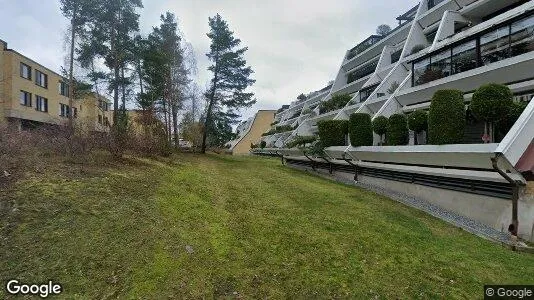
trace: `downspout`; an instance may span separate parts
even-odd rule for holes
[[[511,184],[513,193],[512,196],[512,224],[509,225],[508,230],[513,236],[517,237],[518,233],[518,205],[519,191],[521,184],[515,180],[510,177],[505,171],[499,168],[498,164],[498,160],[502,157],[502,153],[496,153],[496,156],[491,158],[493,169],[498,172],[501,176]]]
[[[342,159],[348,163],[349,165],[353,166],[355,170],[354,181],[358,182],[358,166],[351,161],[351,160],[346,158],[346,153],[343,153],[342,155]]]

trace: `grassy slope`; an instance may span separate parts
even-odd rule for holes
[[[67,179],[46,174],[18,183],[12,192],[0,195],[3,206],[0,257],[0,279],[15,278],[39,282],[52,278],[64,284],[66,298],[167,298],[171,296],[202,297],[223,296],[240,297],[347,297],[354,296],[392,298],[481,298],[483,283],[534,283],[534,256],[512,252],[462,231],[424,214],[372,193],[332,182],[281,166],[279,161],[260,158],[239,158],[213,155],[205,157],[189,155],[177,158],[175,165],[146,161],[118,168],[112,167]],[[192,246],[193,253],[186,252],[186,246]]]

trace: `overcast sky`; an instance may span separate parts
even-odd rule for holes
[[[209,63],[205,55],[209,48],[209,40],[205,34],[209,31],[208,18],[218,13],[229,23],[230,28],[249,50],[246,54],[247,63],[255,70],[254,77],[257,81],[252,90],[256,95],[258,102],[252,109],[242,111],[244,119],[259,109],[275,109],[294,100],[300,94],[320,89],[336,76],[345,52],[374,32],[377,26],[384,23],[394,27],[398,24],[395,18],[417,4],[416,0],[397,1],[393,0],[332,0],[326,1],[292,0],[143,0],[144,8],[141,12],[141,32],[146,34],[159,23],[160,14],[170,10],[178,17],[180,28],[188,42],[192,44],[197,59],[198,73],[196,81],[204,88],[211,77],[206,69]],[[60,69],[66,53],[64,38],[67,24],[59,9],[59,0],[0,0],[0,39],[5,40],[11,48],[56,71]]]

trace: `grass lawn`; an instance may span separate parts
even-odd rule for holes
[[[70,173],[45,170],[13,184],[0,194],[0,277],[3,287],[10,277],[29,283],[52,279],[62,284],[65,292],[58,298],[79,299],[139,298],[149,299],[226,297],[231,298],[426,298],[483,298],[483,284],[534,284],[534,255],[515,253],[456,228],[423,213],[367,191],[333,182],[282,166],[279,160],[211,155],[181,155],[170,162],[130,159],[127,164],[114,164],[103,167],[68,166]],[[2,286],[0,298],[7,297]]]

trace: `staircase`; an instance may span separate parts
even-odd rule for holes
[[[465,144],[479,144],[483,143],[482,138],[482,137],[484,133],[484,122],[468,122],[466,125],[464,133],[463,141],[461,141]]]

